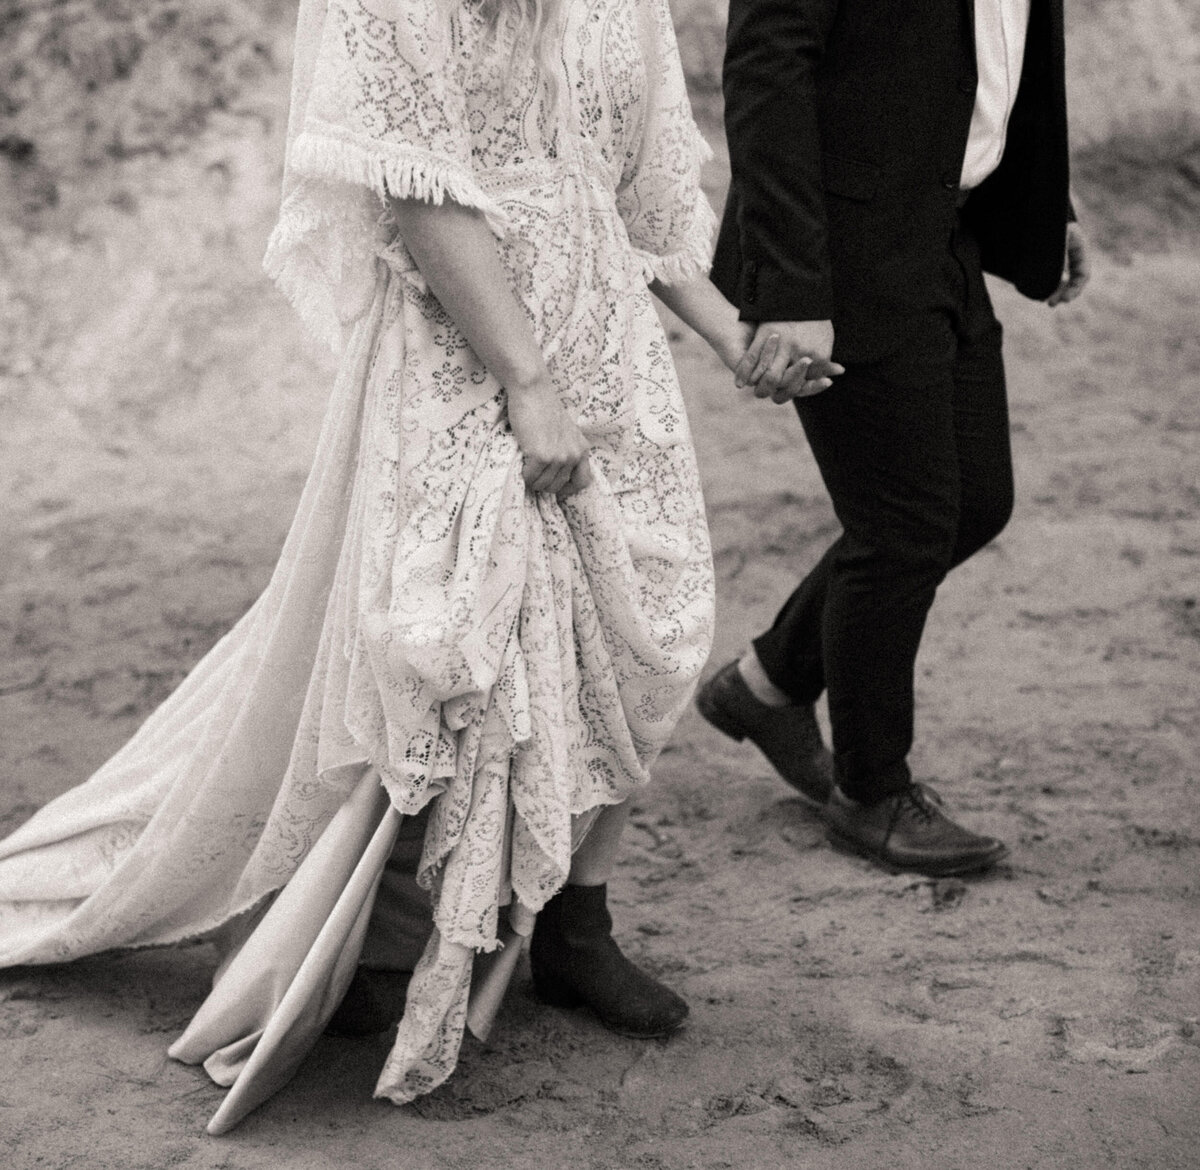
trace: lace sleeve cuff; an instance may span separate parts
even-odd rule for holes
[[[634,250],[641,261],[646,282],[656,281],[669,285],[683,283],[707,272],[711,263],[714,236],[717,225],[717,218],[704,192],[697,189],[694,210],[690,225],[675,247],[665,253],[657,254],[641,249]]]
[[[480,210],[496,236],[504,236],[508,224],[503,209],[479,185],[470,167],[461,161],[408,144],[400,144],[362,138],[333,125],[308,126],[296,139],[289,152],[289,164],[297,173],[312,178],[367,187],[383,201],[389,197],[418,199],[439,205],[446,200]]]

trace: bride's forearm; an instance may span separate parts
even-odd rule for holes
[[[738,309],[720,293],[707,276],[701,276],[683,283],[667,285],[657,281],[651,283],[650,288],[654,295],[703,338],[731,368],[740,360],[753,329],[739,320]]]
[[[528,319],[511,290],[499,258],[491,231],[480,212],[450,201],[437,205],[415,199],[392,199],[391,205],[400,234],[428,285],[488,369],[511,393],[549,384],[548,371]]]
[[[522,474],[530,490],[564,496],[583,490],[591,481],[588,441],[560,400],[530,322],[508,283],[491,231],[480,213],[451,202],[436,205],[412,200],[392,200],[392,207],[400,234],[429,287],[483,363],[505,388],[508,421],[522,456]]]

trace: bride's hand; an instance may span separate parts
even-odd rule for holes
[[[728,323],[726,328],[710,338],[710,345],[728,368],[732,371],[736,371],[755,337],[756,328],[753,323],[737,320]]]
[[[727,335],[720,338],[720,341],[713,344],[716,354],[734,373],[754,340],[755,326],[747,320],[740,320],[731,325]]]
[[[554,493],[564,497],[581,490],[593,481],[588,459],[589,447],[583,434],[562,405],[550,381],[545,380],[508,391],[508,412],[510,424],[524,459],[523,477],[532,491]]]

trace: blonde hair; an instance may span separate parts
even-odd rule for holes
[[[501,21],[514,18],[518,21],[515,39],[519,45],[533,44],[539,52],[545,47],[546,33],[556,24],[562,0],[481,0],[480,9],[493,33],[498,31]]]
[[[531,53],[550,85],[552,102],[557,100],[557,87],[551,57],[562,11],[564,0],[481,0],[480,9],[486,20],[490,37],[497,37],[511,25],[512,43],[512,61],[514,65],[526,54]]]

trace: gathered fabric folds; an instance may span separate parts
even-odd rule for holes
[[[337,1005],[357,962],[380,877],[403,818],[422,814],[427,825],[416,880],[428,893],[432,927],[376,1094],[402,1103],[439,1085],[453,1069],[467,1016],[474,955],[493,951],[560,888],[592,816],[642,785],[689,697],[710,645],[713,597],[710,549],[681,391],[645,281],[685,279],[704,270],[713,222],[697,184],[703,144],[691,120],[665,0],[584,0],[564,6],[559,84],[549,86],[533,60],[516,69],[504,26],[492,37],[477,4],[457,0],[302,0],[284,201],[266,265],[306,319],[343,353],[313,468],[266,592],[121,751],[89,780],[46,807],[0,845],[0,965],[58,962],[109,949],[214,937],[225,951],[210,997],[170,1052],[232,1088],[209,1129],[223,1132],[288,1080]],[[504,392],[429,290],[387,215],[387,197],[454,200],[477,209],[494,229],[496,249],[561,396],[590,442],[594,484],[567,500],[527,492]]]

